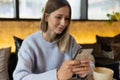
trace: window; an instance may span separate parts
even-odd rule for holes
[[[15,4],[14,0],[0,0],[0,18],[14,18],[15,16],[14,11],[15,13]]]
[[[120,12],[120,0],[68,0],[68,1],[70,4],[72,8],[72,20],[108,20],[109,18],[107,16],[108,13],[112,14],[114,12]],[[0,20],[1,18],[6,19],[4,18],[13,19],[18,19],[16,20],[25,19],[40,19],[42,16],[42,11],[45,5],[47,0],[0,0]]]
[[[114,12],[120,12],[120,0],[88,0],[88,20],[108,20],[107,14],[109,13],[112,14]]]
[[[44,7],[47,0],[19,0],[19,17],[21,18],[25,18],[32,19],[30,18],[34,19],[38,19],[42,17],[42,10]]]
[[[80,14],[81,10],[81,3],[80,5],[81,1],[82,0],[68,0],[69,4],[70,3],[72,10],[72,19],[80,19],[81,13]]]
[[[1,0],[0,3],[0,9],[1,7],[0,12],[0,18],[12,18],[17,19],[15,18],[20,19],[40,19],[42,16],[42,11],[45,6],[45,5],[47,1],[48,0]],[[80,4],[81,0],[68,0],[68,1],[70,4],[72,8],[72,19],[80,19],[80,11],[81,13],[80,9],[81,11]]]

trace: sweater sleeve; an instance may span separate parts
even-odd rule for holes
[[[29,45],[23,42],[23,43],[18,54],[18,62],[15,70],[13,74],[13,76],[14,80],[57,80],[57,76],[56,72],[57,74],[57,69],[52,69],[48,71],[44,72],[39,72],[35,71],[38,73],[34,73],[33,70],[34,67],[32,66],[35,66],[34,61],[35,63],[35,58],[34,54],[31,53],[35,53],[34,52]]]
[[[70,51],[71,49],[72,59],[75,55],[75,54],[78,50],[79,49],[83,50],[81,48],[83,47],[77,43],[73,37],[70,38],[72,38],[71,42],[71,46]],[[89,56],[90,61],[89,65],[90,63],[90,72],[87,77],[87,78],[93,74],[93,70],[95,66],[95,60],[92,54]]]
[[[15,80],[51,80],[49,79],[53,80],[57,80],[56,73],[57,70],[56,69],[42,73],[38,74],[33,74],[26,71],[17,71],[19,72],[15,71],[13,75],[14,79]],[[18,68],[18,70],[19,70],[19,69]]]

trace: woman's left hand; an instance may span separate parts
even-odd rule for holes
[[[73,66],[73,72],[78,75],[79,75],[79,77],[83,78],[87,76],[90,72],[90,66],[89,61],[91,60],[87,59],[84,59],[80,61],[80,64],[76,65]]]

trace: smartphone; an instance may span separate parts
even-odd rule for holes
[[[80,52],[81,54],[82,49],[78,49],[73,59],[73,61]]]
[[[91,48],[87,49],[82,49],[78,50],[73,59],[76,59],[81,60],[85,58],[89,58],[90,57],[92,52],[93,52],[93,49]]]

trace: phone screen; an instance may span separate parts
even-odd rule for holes
[[[93,49],[91,48],[87,49],[81,49],[79,52],[78,50],[74,58],[75,59],[76,59],[80,60],[85,58],[89,58],[91,54],[93,51]]]

